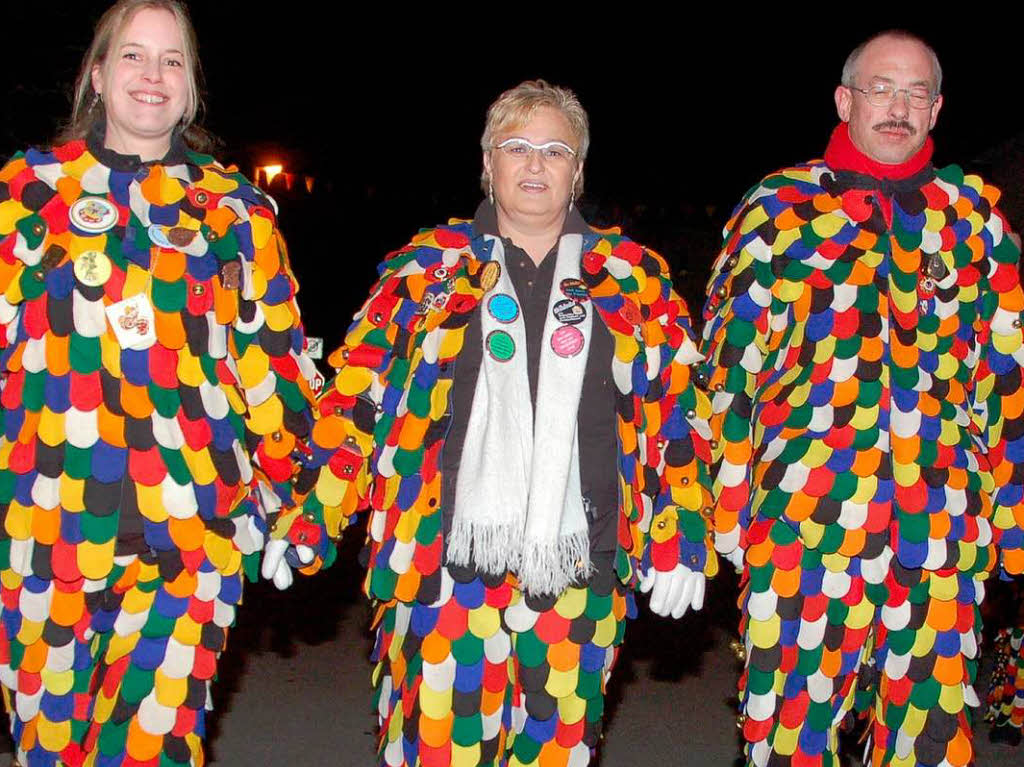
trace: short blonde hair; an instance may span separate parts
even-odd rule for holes
[[[186,143],[195,149],[209,149],[210,137],[196,122],[202,106],[201,91],[202,74],[198,56],[197,38],[186,8],[179,0],[119,0],[102,15],[96,26],[92,42],[82,61],[76,81],[70,121],[58,136],[57,141],[62,142],[84,138],[99,119],[106,119],[101,100],[92,85],[92,72],[95,66],[104,67],[113,44],[138,12],[145,9],[165,10],[174,17],[183,41],[183,55],[187,84],[186,106],[181,121],[181,127]]]
[[[586,158],[590,141],[588,116],[575,93],[567,88],[551,85],[542,79],[525,81],[501,94],[488,108],[485,127],[481,140],[482,151],[486,153],[494,148],[493,141],[495,136],[507,130],[526,125],[531,119],[536,110],[543,107],[549,107],[559,110],[568,122],[577,144],[575,148],[578,166],[582,166]],[[485,166],[481,176],[481,187],[487,194],[491,180]],[[573,192],[578,198],[583,188],[583,173],[578,173]]]

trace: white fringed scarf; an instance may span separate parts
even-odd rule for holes
[[[565,358],[553,352],[552,335],[563,325],[554,317],[553,304],[564,298],[556,287],[566,278],[580,278],[582,234],[565,234],[560,238],[554,276],[542,338],[535,418],[528,379],[526,333],[521,308],[512,322],[502,323],[487,309],[487,300],[501,293],[517,298],[506,268],[501,239],[487,236],[493,244],[491,258],[501,266],[499,281],[480,306],[484,352],[467,427],[456,484],[455,507],[447,551],[448,562],[464,566],[473,563],[480,571],[500,575],[508,570],[517,573],[522,590],[531,594],[558,594],[578,578],[590,574],[589,532],[580,482],[577,416],[593,321],[593,307],[577,326],[584,338],[581,351]],[[516,347],[510,360],[501,362],[488,352],[487,343],[491,333],[506,331]]]

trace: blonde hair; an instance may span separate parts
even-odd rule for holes
[[[493,140],[496,135],[510,129],[526,125],[538,108],[547,107],[559,110],[568,122],[577,144],[575,148],[578,166],[582,166],[586,158],[590,141],[588,116],[575,93],[567,88],[552,85],[541,79],[525,81],[501,94],[488,108],[485,127],[481,140],[481,149],[486,153],[494,149]],[[485,166],[481,176],[481,188],[487,194],[491,180]],[[577,198],[583,190],[583,173],[578,173],[574,187],[574,193]]]
[[[106,119],[101,97],[92,86],[92,70],[105,65],[112,45],[138,12],[145,9],[165,10],[175,18],[182,39],[187,88],[186,106],[180,124],[184,140],[192,149],[207,150],[213,142],[211,137],[197,122],[202,106],[200,85],[202,79],[196,35],[187,10],[180,0],[119,0],[101,16],[96,26],[92,42],[83,58],[75,84],[71,118],[56,139],[58,143],[84,138],[96,122]]]

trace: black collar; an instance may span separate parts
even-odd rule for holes
[[[90,152],[99,162],[113,170],[123,172],[135,172],[144,166],[161,165],[170,166],[182,164],[186,161],[187,148],[181,134],[181,130],[177,128],[173,131],[168,151],[162,159],[143,162],[139,155],[128,155],[119,153],[105,146],[106,124],[103,119],[98,119],[93,124],[86,138],[87,146]]]
[[[934,179],[935,175],[934,167],[929,162],[925,167],[911,176],[901,179],[877,178],[873,176],[849,170],[842,170],[834,171],[835,184],[832,190],[828,190],[831,195],[854,189],[861,190],[873,190],[881,192],[885,197],[892,198],[905,195],[916,191]]]
[[[473,238],[485,235],[500,237],[495,207],[489,200],[485,199],[479,205],[474,215],[473,224]],[[562,234],[588,234],[592,231],[577,209],[573,207],[568,213],[563,224]]]

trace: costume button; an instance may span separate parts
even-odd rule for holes
[[[719,392],[724,389],[724,385],[720,382],[715,384],[713,388],[715,392]]]
[[[734,256],[732,256],[727,259],[726,263],[726,267],[731,270],[737,265],[738,259]]]
[[[32,227],[32,231],[33,235],[37,237],[41,237],[45,233],[45,229],[43,225],[37,222]]]
[[[687,477],[682,477],[680,481],[680,484],[684,486],[688,485],[690,483],[690,479]]]
[[[719,444],[718,440],[713,439],[709,441],[709,445],[712,450],[717,449],[717,448]]]
[[[1022,327],[1022,320],[1020,318],[1013,320],[1012,325],[1013,327],[1018,329]]]
[[[308,511],[303,514],[304,520],[310,523],[316,523],[316,515],[312,511]]]
[[[719,298],[723,298],[727,297],[728,293],[727,288],[723,285],[716,290],[716,294]]]
[[[211,229],[206,232],[205,236],[208,242],[214,242],[218,240],[219,236],[217,232]]]
[[[284,438],[280,431],[276,431],[271,434],[272,441],[279,442]]]
[[[195,194],[195,199],[198,204],[202,205],[208,202],[208,196],[204,191],[200,191]]]
[[[334,406],[333,411],[334,415],[341,416],[344,414],[344,409],[340,406]]]
[[[699,565],[699,560],[698,556],[694,554],[689,557],[690,564],[696,567]]]
[[[33,278],[37,281],[42,282],[45,278],[45,273],[42,269],[38,269],[33,272]]]
[[[704,517],[708,518],[712,517],[713,513],[713,508],[708,506],[703,508],[701,512]]]
[[[689,421],[690,420],[694,419],[696,415],[695,410],[691,409],[690,409],[686,411],[686,417]]]
[[[196,296],[200,296],[204,295],[206,291],[204,285],[200,284],[195,284],[192,288],[192,294]]]

